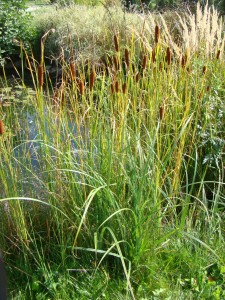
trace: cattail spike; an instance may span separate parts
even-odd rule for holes
[[[202,74],[204,75],[205,74],[207,69],[206,66],[203,66]]]
[[[95,70],[93,69],[90,75],[90,91],[92,91],[94,84],[94,83],[96,76]]]
[[[145,55],[143,56],[142,65],[142,69],[145,70],[147,63],[147,56]]]
[[[153,64],[156,60],[155,50],[153,48],[152,53],[152,57],[151,55],[152,62]]]
[[[4,132],[4,128],[2,120],[0,120],[0,134],[1,136]]]
[[[166,61],[169,66],[171,63],[171,52],[169,47],[167,47],[166,54]]]
[[[44,81],[44,70],[43,65],[40,64],[38,67],[38,77],[39,87],[43,87]]]
[[[83,95],[84,93],[84,84],[82,80],[79,80],[78,82],[80,94]]]
[[[127,48],[125,50],[125,62],[128,68],[129,68],[130,63],[129,56],[129,52]]]
[[[126,93],[126,89],[127,87],[125,82],[122,86],[122,91],[124,95]]]
[[[135,76],[135,78],[136,84],[139,80],[139,72],[137,72]]]
[[[161,121],[163,119],[164,113],[164,105],[162,105],[159,110],[159,120]]]
[[[116,52],[119,52],[119,46],[118,35],[114,35],[114,43]]]
[[[118,71],[119,67],[118,60],[116,56],[116,54],[113,58],[114,66],[116,71]]]
[[[216,59],[219,59],[220,55],[220,50],[217,51]]]
[[[115,83],[115,90],[117,94],[119,91],[119,82],[117,80]]]
[[[76,63],[72,62],[70,64],[70,69],[71,79],[74,81],[76,77],[76,69],[75,64]]]
[[[155,28],[155,43],[157,44],[159,42],[160,34],[160,29],[158,25],[156,25]]]

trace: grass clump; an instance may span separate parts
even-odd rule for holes
[[[224,297],[224,149],[224,108],[223,104],[224,56],[222,47],[219,57],[216,45],[213,54],[207,52],[205,47],[191,48],[188,55],[184,44],[175,44],[175,39],[170,35],[172,43],[168,43],[169,31],[158,22],[151,32],[146,25],[142,32],[134,29],[124,40],[119,32],[106,32],[112,42],[111,49],[104,52],[104,63],[100,69],[94,60],[78,59],[71,48],[67,60],[63,50],[58,61],[60,71],[54,84],[43,61],[39,64],[25,53],[27,65],[32,73],[35,94],[30,98],[30,105],[13,103],[9,106],[2,104],[0,108],[0,118],[4,125],[4,132],[0,135],[1,151],[0,183],[2,187],[1,196],[1,231],[0,239],[10,279],[9,288],[11,296],[18,299],[136,299],[219,299]],[[48,41],[50,35],[42,38],[42,50],[47,49],[44,38]],[[179,46],[179,54],[171,45]],[[67,38],[73,40],[71,33]]]

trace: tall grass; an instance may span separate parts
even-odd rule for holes
[[[180,56],[176,56],[176,52],[172,45],[167,43],[165,27],[157,25],[152,32],[151,40],[133,30],[125,44],[121,43],[120,33],[111,36],[114,45],[110,53],[106,51],[104,61],[100,69],[90,60],[76,61],[72,54],[68,62],[62,54],[59,63],[61,71],[56,84],[52,81],[44,64],[39,64],[25,53],[27,66],[32,74],[35,96],[30,99],[30,107],[23,103],[0,107],[0,118],[4,124],[4,130],[0,136],[1,150],[0,170],[1,196],[1,249],[4,254],[9,276],[9,286],[12,297],[16,299],[96,299],[100,297],[108,299],[192,299],[224,296],[224,166],[224,126],[223,83],[225,70],[223,62],[223,49],[218,58],[217,47],[209,56],[205,48],[191,49],[192,55],[186,60],[184,44],[179,45]],[[36,134],[31,137],[31,124],[28,119],[31,115]]]

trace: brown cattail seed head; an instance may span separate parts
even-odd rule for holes
[[[111,93],[114,94],[115,93],[114,84],[112,82],[111,87]]]
[[[115,90],[117,94],[119,91],[119,82],[117,81],[115,81]]]
[[[159,112],[159,116],[160,122],[163,118],[164,114],[164,106],[163,104],[160,108]]]
[[[206,72],[206,68],[207,70],[206,66],[204,66],[202,72],[203,76]]]
[[[160,29],[158,25],[156,25],[155,28],[155,43],[158,43],[159,41],[160,33]]]
[[[166,61],[169,66],[171,63],[171,52],[169,47],[167,47],[166,54]]]
[[[217,51],[216,59],[219,59],[220,55],[220,50]]]
[[[44,70],[43,65],[39,65],[38,68],[38,77],[39,87],[43,87],[44,81]]]
[[[82,80],[79,80],[78,82],[80,94],[83,95],[84,93],[84,84]]]
[[[119,52],[119,46],[118,35],[114,35],[114,43],[116,52]]]
[[[71,63],[70,64],[70,69],[71,79],[74,81],[76,77],[76,70],[75,63],[73,62]]]
[[[187,60],[187,56],[186,55],[182,55],[181,61],[181,65],[183,69],[184,68],[186,64]]]
[[[152,53],[152,54],[151,58],[153,63],[156,61],[155,54],[155,50],[153,48]]]
[[[90,91],[92,91],[94,84],[94,83],[96,76],[95,70],[93,69],[90,75]]]
[[[2,120],[0,120],[0,134],[1,136],[4,132],[4,128]]]
[[[139,80],[139,72],[137,72],[135,76],[135,78],[136,84]]]
[[[116,56],[116,54],[113,58],[114,66],[116,71],[118,71],[119,67],[118,64],[118,60]]]
[[[125,62],[128,68],[129,68],[130,63],[129,58],[129,53],[128,49],[125,49]]]
[[[144,54],[142,62],[142,66],[143,70],[146,68],[147,62],[147,56],[145,55]]]
[[[127,87],[125,82],[122,86],[122,91],[124,95],[126,93],[126,89]]]

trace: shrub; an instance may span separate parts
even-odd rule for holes
[[[10,1],[4,0],[0,0],[0,58],[2,61],[4,57],[9,56],[17,56],[20,50],[15,40],[21,40],[26,48],[30,47],[29,46],[29,42],[31,41],[33,33],[33,28],[30,27],[31,16],[30,13],[26,12],[26,9],[24,0],[14,0]]]

